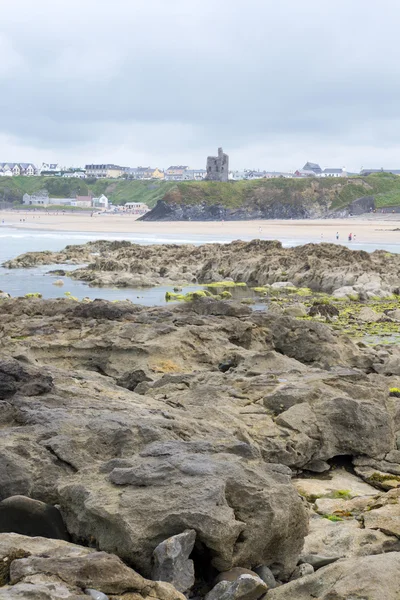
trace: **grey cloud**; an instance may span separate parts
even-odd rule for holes
[[[238,169],[264,160],[283,161],[274,167],[288,168],[301,149],[321,152],[326,160],[337,159],[338,150],[348,165],[354,151],[353,163],[381,158],[386,148],[396,147],[400,132],[398,117],[400,85],[397,75],[400,53],[396,32],[400,6],[395,0],[382,0],[378,10],[364,0],[327,2],[287,0],[185,0],[116,0],[111,4],[103,0],[35,0],[18,0],[3,7],[0,25],[0,51],[5,48],[10,58],[10,68],[0,68],[0,133],[15,140],[16,146],[34,148],[37,156],[46,151],[61,152],[73,162],[77,156],[103,156],[105,161],[114,159],[110,152],[126,153],[126,162],[141,155],[154,155],[165,167],[177,153],[192,165],[204,153],[221,144],[239,160]],[[4,160],[20,157],[6,157],[7,147],[0,147]],[[281,157],[270,145],[283,149]],[[322,160],[320,156],[303,156],[310,159]]]

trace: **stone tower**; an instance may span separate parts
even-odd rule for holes
[[[210,156],[207,158],[206,175],[206,180],[226,182],[228,181],[229,165],[229,159],[228,155],[224,153],[222,148],[218,148],[218,157]]]

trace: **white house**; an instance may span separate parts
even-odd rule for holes
[[[183,171],[182,176],[182,180],[186,180],[199,181],[205,179],[207,172],[205,169],[187,169]]]
[[[42,163],[42,165],[40,169],[41,173],[42,171],[51,172],[59,172],[63,169],[62,168],[58,163]]]
[[[82,179],[86,178],[86,171],[83,169],[78,169],[74,170],[70,170],[63,172],[62,177],[65,178],[78,178]]]
[[[228,177],[228,179],[233,181],[237,181],[245,179],[245,177],[246,173],[243,171],[230,171]]]
[[[92,205],[93,207],[107,209],[109,204],[108,198],[103,194],[99,197],[95,198],[92,199]]]
[[[321,177],[343,177],[347,175],[347,173],[341,168],[327,168],[318,176]]]
[[[31,205],[46,206],[51,203],[51,201],[49,197],[47,192],[42,191],[35,194],[30,195],[26,193],[23,196],[23,204],[27,205]]]

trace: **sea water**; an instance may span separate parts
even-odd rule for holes
[[[159,286],[151,288],[98,288],[90,287],[85,283],[67,277],[63,277],[47,274],[52,269],[73,270],[78,265],[47,265],[28,269],[6,269],[0,266],[0,289],[14,296],[23,296],[28,293],[39,292],[45,298],[65,297],[65,291],[80,299],[86,297],[93,299],[122,300],[126,299],[145,305],[157,305],[165,303],[165,291],[173,291],[173,286]],[[2,225],[0,229],[0,265],[6,261],[26,252],[47,250],[56,251],[63,249],[67,244],[83,244],[89,241],[102,240],[126,240],[140,244],[182,244],[229,243],[238,236],[220,235],[210,235],[150,234],[113,234],[39,231],[13,228]],[[373,244],[353,242],[345,245],[352,249],[371,252],[377,249],[383,249],[389,252],[400,253],[400,244]],[[312,240],[298,238],[280,240],[285,248],[308,243]],[[198,286],[189,286],[183,289],[184,293],[202,288]],[[63,279],[64,286],[55,286],[53,281]],[[250,241],[251,237],[241,236],[242,241]]]

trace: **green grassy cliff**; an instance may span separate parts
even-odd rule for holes
[[[46,188],[51,197],[75,197],[75,195],[87,195],[91,193],[96,197],[103,193],[115,204],[124,204],[128,202],[145,202],[152,208],[175,184],[171,182],[157,181],[135,181],[108,179],[96,180],[83,180],[76,178],[46,177],[0,177],[0,201],[14,202],[16,204],[22,202],[22,196],[26,193],[32,194]]]
[[[374,196],[377,206],[391,206],[400,205],[400,177],[385,173],[380,173],[364,177],[335,178],[273,179],[264,179],[226,183],[210,182],[183,182],[176,185],[166,193],[163,199],[169,203],[187,205],[192,205],[202,203],[209,205],[220,204],[225,207],[238,208],[245,206],[259,206],[266,202],[278,201],[283,204],[297,201],[309,205],[315,204],[320,207],[333,210],[345,207],[358,198],[366,196]]]
[[[305,179],[266,179],[225,183],[211,182],[183,182],[108,180],[87,180],[52,177],[0,177],[0,201],[20,203],[25,192],[32,194],[46,188],[51,197],[73,197],[77,194],[98,196],[103,193],[115,204],[119,205],[129,201],[144,202],[151,208],[155,206],[158,200],[163,200],[168,204],[181,206],[218,205],[232,209],[251,208],[257,210],[273,203],[290,206],[302,205],[308,209],[314,208],[316,212],[321,214],[348,206],[352,201],[365,196],[374,196],[376,207],[400,206],[400,177],[386,173],[379,173],[364,177]]]

